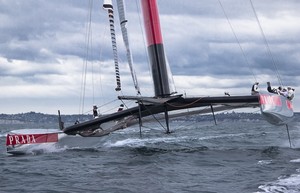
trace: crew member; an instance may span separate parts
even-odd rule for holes
[[[119,108],[118,107],[118,112],[123,110],[124,106],[124,104],[121,104]]]
[[[268,92],[276,94],[278,94],[278,92],[276,88],[272,89],[271,86],[270,82],[267,82],[267,86],[268,84],[267,88]],[[278,87],[278,90],[281,91],[281,87]]]
[[[288,90],[285,88],[281,89],[278,89],[278,93],[283,96],[286,97],[288,97]],[[280,86],[279,88],[281,88]]]
[[[290,87],[287,87],[288,91],[287,99],[288,98],[290,100],[292,100],[294,97],[294,93],[295,89]]]
[[[98,105],[93,105],[93,117],[96,118],[98,117],[98,110],[96,109],[98,109],[97,106]]]
[[[251,95],[257,95],[259,92],[259,86],[258,88],[259,82],[255,82],[252,87],[251,91]]]

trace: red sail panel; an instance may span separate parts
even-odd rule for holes
[[[155,44],[161,44],[163,43],[162,38],[160,24],[159,15],[158,11],[157,4],[156,0],[141,0],[142,8],[143,12],[145,29],[146,33],[148,46]]]
[[[43,143],[58,142],[58,133],[50,133],[46,134],[7,134],[6,141],[6,146],[11,145],[28,144]]]

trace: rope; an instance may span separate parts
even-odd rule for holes
[[[253,67],[252,69],[251,66],[242,47],[240,42],[236,34],[230,21],[228,15],[227,15],[223,6],[220,0],[218,0],[219,3],[225,16],[230,27],[232,32],[233,33],[236,40],[242,53],[244,58],[246,62],[246,63],[251,71],[253,78],[254,76],[255,82],[257,82],[256,76],[255,75],[253,71]]]
[[[147,52],[148,54],[147,50],[146,41],[144,32],[141,19],[141,8],[140,8],[138,0],[134,1],[136,2],[136,6],[138,14],[139,22],[140,30],[142,35],[144,47],[144,51],[145,55],[147,56]],[[151,73],[150,60],[148,56],[147,58],[146,56],[148,66],[148,71],[149,77],[151,77]]]
[[[99,64],[98,68],[99,76],[100,92],[99,97],[101,93],[102,98],[101,96],[100,98],[100,105],[102,102],[104,97],[103,92],[104,94],[103,90],[102,79],[102,64],[101,60],[102,61],[103,48],[102,46],[100,47],[99,60],[100,61]],[[106,33],[105,33],[107,29],[107,26],[105,26],[105,28],[101,37],[101,38],[103,41],[106,37]],[[100,108],[99,111],[100,113]]]
[[[166,132],[167,130],[164,126],[156,117],[153,113],[152,113],[150,108],[146,108],[148,107],[144,105],[142,101],[138,101],[142,104],[143,104],[147,111],[150,112],[151,116],[155,119],[158,124],[159,122],[160,127],[161,126]]]
[[[91,17],[93,2],[92,0],[89,1],[88,18],[88,24],[86,27],[85,43],[86,45],[86,56],[84,62],[83,60],[82,73],[81,90],[80,96],[79,107],[79,114],[83,114],[84,108],[84,102],[86,87],[87,69],[87,64],[88,58],[87,60],[89,53],[89,47],[91,31]]]
[[[274,67],[278,81],[281,86],[283,86],[283,84],[279,74],[277,66],[275,62],[275,60],[272,54],[267,40],[265,36],[265,34],[263,30],[260,22],[258,18],[257,14],[253,5],[252,0],[250,0],[251,6],[253,11],[259,27],[265,44],[269,55],[272,61],[272,63]]]

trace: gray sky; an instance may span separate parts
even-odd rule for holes
[[[83,68],[87,63],[86,89],[85,93],[84,112],[88,111],[94,103],[100,105],[116,99],[114,70],[107,12],[102,9],[102,1],[93,1],[90,36],[87,36],[89,17],[89,1],[77,0],[54,0],[50,1],[42,0],[0,0],[0,101],[1,113],[18,113],[31,111],[55,114],[59,108],[64,114],[76,114],[80,112],[80,102]],[[244,57],[219,3],[218,0],[158,0],[165,49],[174,79],[177,92],[189,95],[223,95],[225,90],[233,95],[248,94],[254,81],[259,81],[261,90],[266,90],[266,82],[270,81],[275,86],[279,85],[275,68],[277,68],[284,86],[291,86],[296,89],[296,96],[294,100],[294,111],[300,111],[299,99],[297,92],[300,88],[300,37],[300,0],[252,0],[254,6],[276,65],[272,65],[272,59],[269,55],[249,0],[221,0],[223,6],[244,52],[246,57]],[[153,96],[153,90],[142,29],[143,25],[140,20],[139,1],[135,0],[127,0],[127,10],[129,35],[133,56],[135,69],[143,96]],[[120,54],[120,67],[123,95],[136,95],[126,62],[125,50],[120,34],[117,37]],[[116,27],[119,33],[118,17],[116,16]]]

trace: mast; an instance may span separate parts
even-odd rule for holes
[[[171,95],[170,91],[170,87],[168,79],[168,73],[162,37],[159,16],[158,11],[157,4],[156,0],[141,0],[144,22],[147,40],[147,46],[150,63],[154,85],[155,97],[167,97]]]

